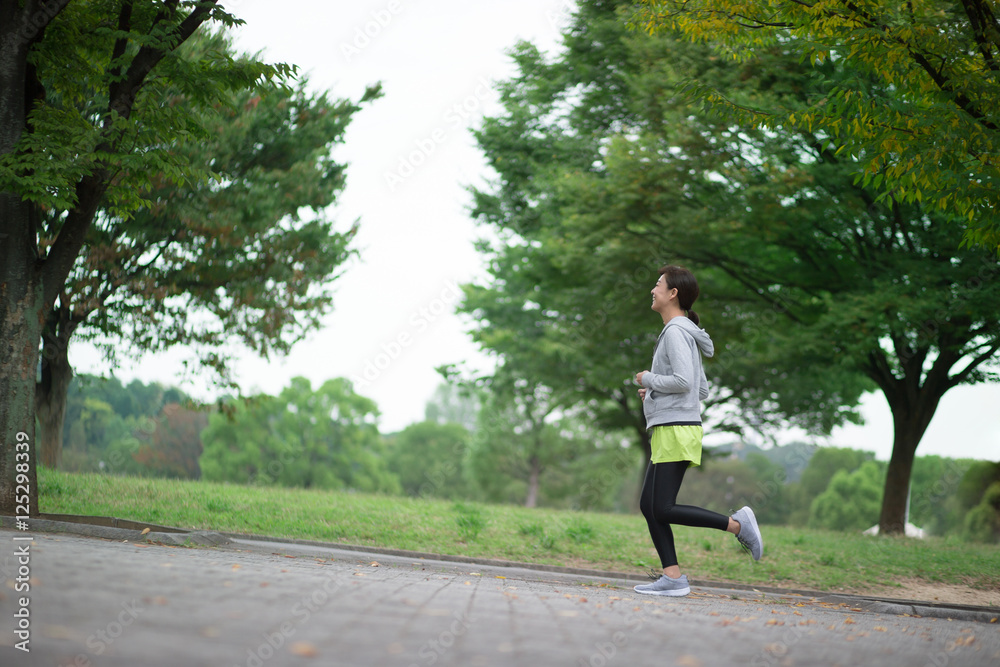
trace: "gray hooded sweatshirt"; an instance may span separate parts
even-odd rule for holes
[[[642,384],[647,390],[643,406],[647,427],[675,423],[701,424],[700,401],[708,397],[708,386],[702,363],[702,356],[712,357],[714,353],[713,342],[705,330],[700,328],[687,317],[679,316],[671,319],[661,332],[655,348],[650,372],[643,375]]]

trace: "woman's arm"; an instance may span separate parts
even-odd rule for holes
[[[640,384],[648,389],[664,393],[686,393],[694,386],[695,378],[695,370],[693,366],[691,345],[686,341],[687,335],[677,327],[669,327],[664,335],[664,353],[668,357],[673,375],[661,375],[648,372],[641,373]]]

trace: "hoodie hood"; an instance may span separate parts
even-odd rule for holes
[[[675,326],[681,327],[684,331],[688,333],[693,337],[697,344],[699,349],[704,357],[712,357],[714,354],[714,344],[707,332],[703,329],[697,326],[693,321],[686,317],[682,316],[671,318],[664,330],[668,327]]]

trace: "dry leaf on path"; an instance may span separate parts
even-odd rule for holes
[[[318,650],[313,644],[306,642],[295,642],[289,646],[289,652],[296,656],[305,657],[316,657],[318,654]]]

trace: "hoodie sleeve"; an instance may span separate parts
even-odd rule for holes
[[[690,346],[685,339],[686,334],[679,327],[668,327],[664,334],[664,353],[668,357],[673,375],[661,375],[650,372],[645,373],[642,378],[642,385],[648,389],[663,393],[684,393],[694,386],[696,381]]]

